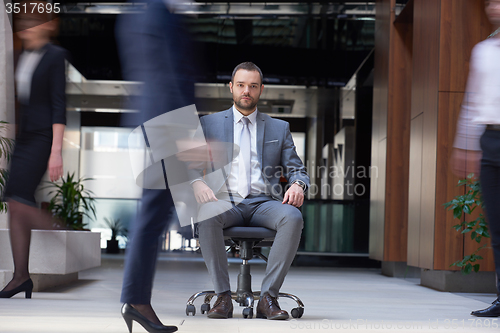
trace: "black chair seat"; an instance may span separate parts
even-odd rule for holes
[[[273,239],[276,235],[276,231],[263,227],[231,227],[223,230],[224,238],[248,238],[253,239],[251,238],[264,239]]]

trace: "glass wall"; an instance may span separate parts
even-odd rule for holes
[[[94,192],[95,197],[100,198],[137,199],[141,198],[142,189],[135,184],[131,168],[130,158],[143,158],[139,151],[139,138],[130,140],[131,146],[129,147],[129,136],[132,130],[127,128],[103,127],[81,127],[81,141],[80,174],[85,177],[91,178],[95,181],[89,181],[87,187]]]
[[[101,232],[101,247],[106,248],[106,242],[111,236],[111,230],[107,225],[105,219],[112,220],[119,220],[124,229],[128,229],[130,224],[134,219],[139,209],[142,189],[136,185],[130,165],[130,158],[143,158],[140,148],[140,138],[129,138],[132,129],[115,127],[93,127],[83,126],[81,130],[80,177],[90,178],[84,185],[92,192],[95,199],[96,217],[92,219],[84,217],[87,227],[93,231]],[[185,238],[189,232],[177,232],[178,223],[169,223],[171,231],[164,237],[162,249],[167,250],[174,250],[190,248],[195,245]],[[292,133],[299,157],[305,161],[305,133],[297,133]],[[126,237],[118,237],[120,248],[126,248]]]
[[[306,200],[302,208],[302,212],[304,219],[304,227],[299,251],[303,254],[312,253],[330,254],[334,255],[364,254],[368,254],[368,238],[369,226],[367,222],[369,213],[369,200]]]
[[[138,187],[133,176],[130,159],[144,158],[140,145],[141,137],[129,137],[133,129],[114,127],[87,127],[83,126],[81,132],[80,176],[92,179],[85,182],[85,186],[92,191],[95,199],[96,217],[92,219],[84,216],[84,221],[89,229],[96,232],[101,232],[101,248],[107,247],[106,241],[111,238],[111,230],[105,221],[119,220],[123,228],[127,230],[135,218],[140,208],[140,201],[142,193],[142,188]],[[174,229],[163,235],[162,250],[173,250],[185,248],[189,244],[189,240],[184,240],[181,234],[175,230],[179,229],[178,222],[172,221],[169,225],[169,229]],[[118,237],[120,248],[125,248],[127,239],[126,235]]]
[[[95,219],[84,218],[84,222],[88,222],[88,228],[97,232],[101,232],[101,247],[106,248],[106,242],[111,236],[111,231],[104,220],[119,220],[124,229],[128,229],[130,224],[136,216],[139,208],[142,189],[135,184],[130,166],[129,137],[132,129],[111,127],[81,127],[81,135],[80,176],[91,179],[86,182],[86,187],[93,192],[95,199],[96,215]],[[126,237],[118,237],[120,247],[124,248],[126,244]],[[134,142],[132,138],[131,145],[132,154],[140,146],[134,147]]]

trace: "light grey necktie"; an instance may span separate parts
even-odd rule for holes
[[[251,171],[250,167],[251,161],[251,136],[250,131],[248,125],[250,121],[247,117],[243,117],[241,120],[243,126],[242,131],[240,137],[240,150],[239,167],[238,188],[238,192],[243,198],[247,197],[250,193],[251,185]]]

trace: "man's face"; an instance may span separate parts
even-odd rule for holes
[[[500,25],[500,0],[490,0],[486,1],[486,13],[490,21],[494,26],[499,27]]]
[[[248,71],[243,69],[239,69],[235,74],[233,81],[229,84],[231,92],[233,96],[233,100],[236,106],[239,110],[246,111],[253,111],[257,104],[264,87],[261,82],[260,75],[258,71]]]

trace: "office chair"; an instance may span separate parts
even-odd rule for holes
[[[272,245],[274,239],[276,234],[276,231],[262,227],[230,227],[223,230],[226,246],[230,246],[228,252],[234,249],[239,250],[242,261],[238,277],[237,290],[231,293],[232,299],[237,302],[240,306],[245,307],[242,312],[244,318],[253,319],[254,300],[259,300],[261,291],[251,291],[251,278],[249,261],[256,255],[267,262],[267,258],[256,249]],[[187,302],[186,311],[187,316],[196,314],[196,308],[193,302],[199,297],[204,296],[204,302],[201,306],[201,314],[210,311],[210,303],[212,299],[217,294],[213,291],[202,291],[192,295]],[[297,307],[291,310],[291,316],[294,318],[301,318],[304,312],[304,305],[300,299],[295,295],[284,293],[279,293],[278,298],[283,297],[292,299],[297,303]]]

